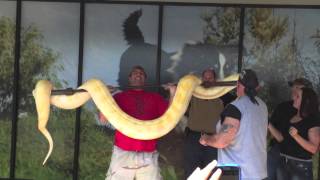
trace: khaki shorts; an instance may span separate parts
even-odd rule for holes
[[[158,164],[158,157],[159,155],[157,151],[151,152],[143,152],[125,151],[114,145],[113,153],[111,158],[111,162],[105,180],[134,180],[132,179],[141,180],[161,180],[162,178],[160,174],[160,170]]]

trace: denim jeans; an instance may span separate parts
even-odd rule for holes
[[[279,144],[274,144],[268,152],[267,155],[267,164],[268,180],[277,180],[277,170],[280,163],[280,158],[281,160],[280,153]]]
[[[283,156],[281,156],[280,165],[278,169],[277,170],[277,179],[280,180],[313,180],[312,163],[312,161],[309,162],[291,159]]]
[[[185,178],[186,180],[188,176],[190,176],[193,171],[198,167],[203,168],[214,159],[217,159],[217,149],[209,146],[204,146],[199,143],[199,140],[201,136],[201,134],[202,133],[189,130],[186,133],[184,151],[184,162]]]

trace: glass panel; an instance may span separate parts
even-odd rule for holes
[[[190,73],[194,73],[199,76],[203,70],[210,67],[214,68],[219,78],[223,78],[233,73],[237,72],[238,62],[238,42],[240,18],[240,8],[206,7],[176,6],[164,6],[162,46],[161,67],[161,83],[176,82],[183,76]],[[165,176],[172,178],[176,177],[183,180],[183,170],[184,164],[183,154],[184,140],[182,134],[187,123],[187,118],[182,118],[175,131],[164,137],[159,144],[160,150],[164,151],[162,155],[168,159],[169,165],[164,168]],[[180,134],[175,133],[180,131]]]
[[[12,107],[12,103],[14,72],[14,63],[15,33],[15,27],[16,1],[0,1],[0,83],[0,146],[0,177],[9,177],[10,161],[11,141]]]
[[[48,79],[53,83],[56,88],[76,87],[77,82],[79,35],[79,20],[80,8],[79,3],[56,3],[34,2],[23,2],[22,7],[21,51],[20,68],[20,97],[17,150],[17,158],[16,177],[21,178],[44,179],[72,179],[74,141],[75,111],[63,111],[59,109],[51,107],[51,112],[47,127],[52,136],[54,144],[53,152],[43,168],[42,163],[48,151],[48,142],[41,133],[37,130],[37,118],[34,101],[31,93],[36,83],[39,79]]]
[[[268,104],[271,109],[280,102],[290,98],[289,88],[287,82],[299,77],[304,77],[310,80],[313,84],[317,92],[319,92],[320,61],[319,58],[320,48],[319,44],[320,40],[320,22],[317,20],[320,14],[320,10],[314,9],[270,9],[272,8],[258,9],[246,9],[245,36],[244,46],[247,52],[244,58],[244,62],[243,67],[247,68],[251,68],[258,72],[259,77],[263,83],[262,93]]]
[[[122,5],[100,4],[86,4],[85,31],[84,68],[84,80],[95,78],[100,79],[108,85],[125,87],[128,86],[127,78],[129,72],[134,65],[140,65],[144,67],[148,75],[147,84],[156,84],[157,32],[158,34],[158,7],[146,5]],[[80,157],[79,161],[80,165],[80,179],[104,179],[110,160],[113,144],[113,131],[109,128],[99,123],[96,106],[92,102],[83,108],[81,120],[81,140]]]
[[[163,53],[161,67],[161,79],[162,83],[170,81],[178,81],[179,78],[191,72],[199,74],[206,68],[213,67],[220,78],[222,78],[233,73],[237,72],[238,60],[238,42],[240,18],[240,8],[216,7],[189,7],[167,6],[164,8],[163,31]]]
[[[261,82],[262,82],[261,95],[268,105],[269,111],[272,112],[276,105],[286,100],[291,100],[291,95],[290,88],[287,81],[291,81],[298,77],[303,77],[308,79],[312,82],[315,92],[320,92],[320,70],[320,24],[319,19],[320,13],[320,9],[292,9],[270,8],[250,8],[246,10],[245,34],[244,45],[248,53],[244,58],[244,67],[253,69],[257,72]],[[314,179],[318,179],[318,163],[319,157],[315,155],[313,169]]]

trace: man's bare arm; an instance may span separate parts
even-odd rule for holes
[[[240,121],[237,119],[229,117],[226,117],[220,129],[217,134],[210,136],[205,135],[201,137],[200,142],[201,144],[206,145],[207,145],[218,148],[224,148],[231,144],[231,143],[234,139],[239,129],[240,125]]]

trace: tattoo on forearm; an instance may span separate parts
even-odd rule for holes
[[[230,129],[232,129],[234,126],[230,124],[222,124],[221,128],[219,132],[222,133],[228,133]]]

